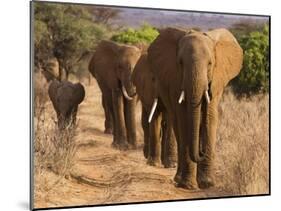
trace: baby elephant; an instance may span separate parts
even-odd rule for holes
[[[48,90],[49,96],[51,100],[55,110],[57,114],[58,124],[59,129],[64,129],[67,127],[75,124],[78,106],[83,100],[85,96],[85,91],[83,85],[79,83],[74,84],[68,81],[64,81],[60,82],[60,81],[55,80],[51,82],[51,83]]]

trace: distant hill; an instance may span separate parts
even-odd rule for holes
[[[252,16],[230,15],[218,14],[203,13],[195,12],[188,12],[168,11],[158,10],[134,9],[130,8],[130,9],[123,8],[119,9],[120,13],[118,18],[113,20],[112,23],[121,26],[127,26],[135,28],[140,26],[145,22],[149,23],[156,27],[176,26],[183,27],[198,27],[205,30],[212,28],[217,28],[221,27],[228,28],[234,24],[242,21],[245,22],[249,22],[253,24],[262,24],[268,22],[268,18],[264,17]]]

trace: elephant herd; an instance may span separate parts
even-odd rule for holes
[[[102,94],[102,104],[105,115],[105,133],[113,134],[112,146],[121,150],[135,149],[137,145],[136,128],[136,117],[135,113],[137,101],[141,101],[142,109],[141,122],[144,133],[144,143],[143,152],[148,164],[153,166],[178,167],[174,179],[177,186],[189,189],[208,188],[215,185],[214,176],[216,135],[218,123],[218,107],[224,88],[241,70],[243,58],[243,52],[234,36],[227,29],[217,29],[206,32],[200,32],[192,30],[186,30],[169,27],[159,30],[159,35],[150,45],[145,52],[134,46],[121,44],[104,40],[99,43],[89,65],[89,70],[96,79]],[[83,86],[79,83],[75,84],[64,82],[53,81],[49,88],[49,95],[57,114],[59,127],[63,128],[71,121],[75,122],[78,104],[84,99],[85,93]]]

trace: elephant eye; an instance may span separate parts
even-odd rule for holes
[[[208,67],[209,69],[212,65],[212,62],[210,61],[209,60]]]
[[[180,66],[183,66],[183,60],[181,58],[179,61]]]

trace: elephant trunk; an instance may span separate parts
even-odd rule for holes
[[[190,89],[190,102],[187,103],[188,109],[190,112],[187,113],[192,114],[188,118],[190,121],[191,128],[190,149],[189,147],[190,152],[190,156],[191,160],[197,163],[203,161],[206,157],[206,156],[202,150],[200,150],[200,146],[204,147],[206,143],[200,143],[200,140],[203,141],[205,140],[200,138],[200,126],[202,122],[203,110],[206,109],[201,107],[203,106],[207,106],[210,101],[209,95],[208,92],[208,81],[204,74],[200,74],[197,72],[198,73],[193,75],[194,81],[192,81]],[[203,103],[201,102],[205,101],[208,103]],[[202,123],[205,124],[205,122]]]
[[[190,152],[190,156],[191,160],[195,162],[199,162],[203,161],[205,157],[204,156],[200,151],[200,132],[201,114],[201,108],[202,104],[201,103],[191,108],[192,112],[191,113],[191,135]]]

